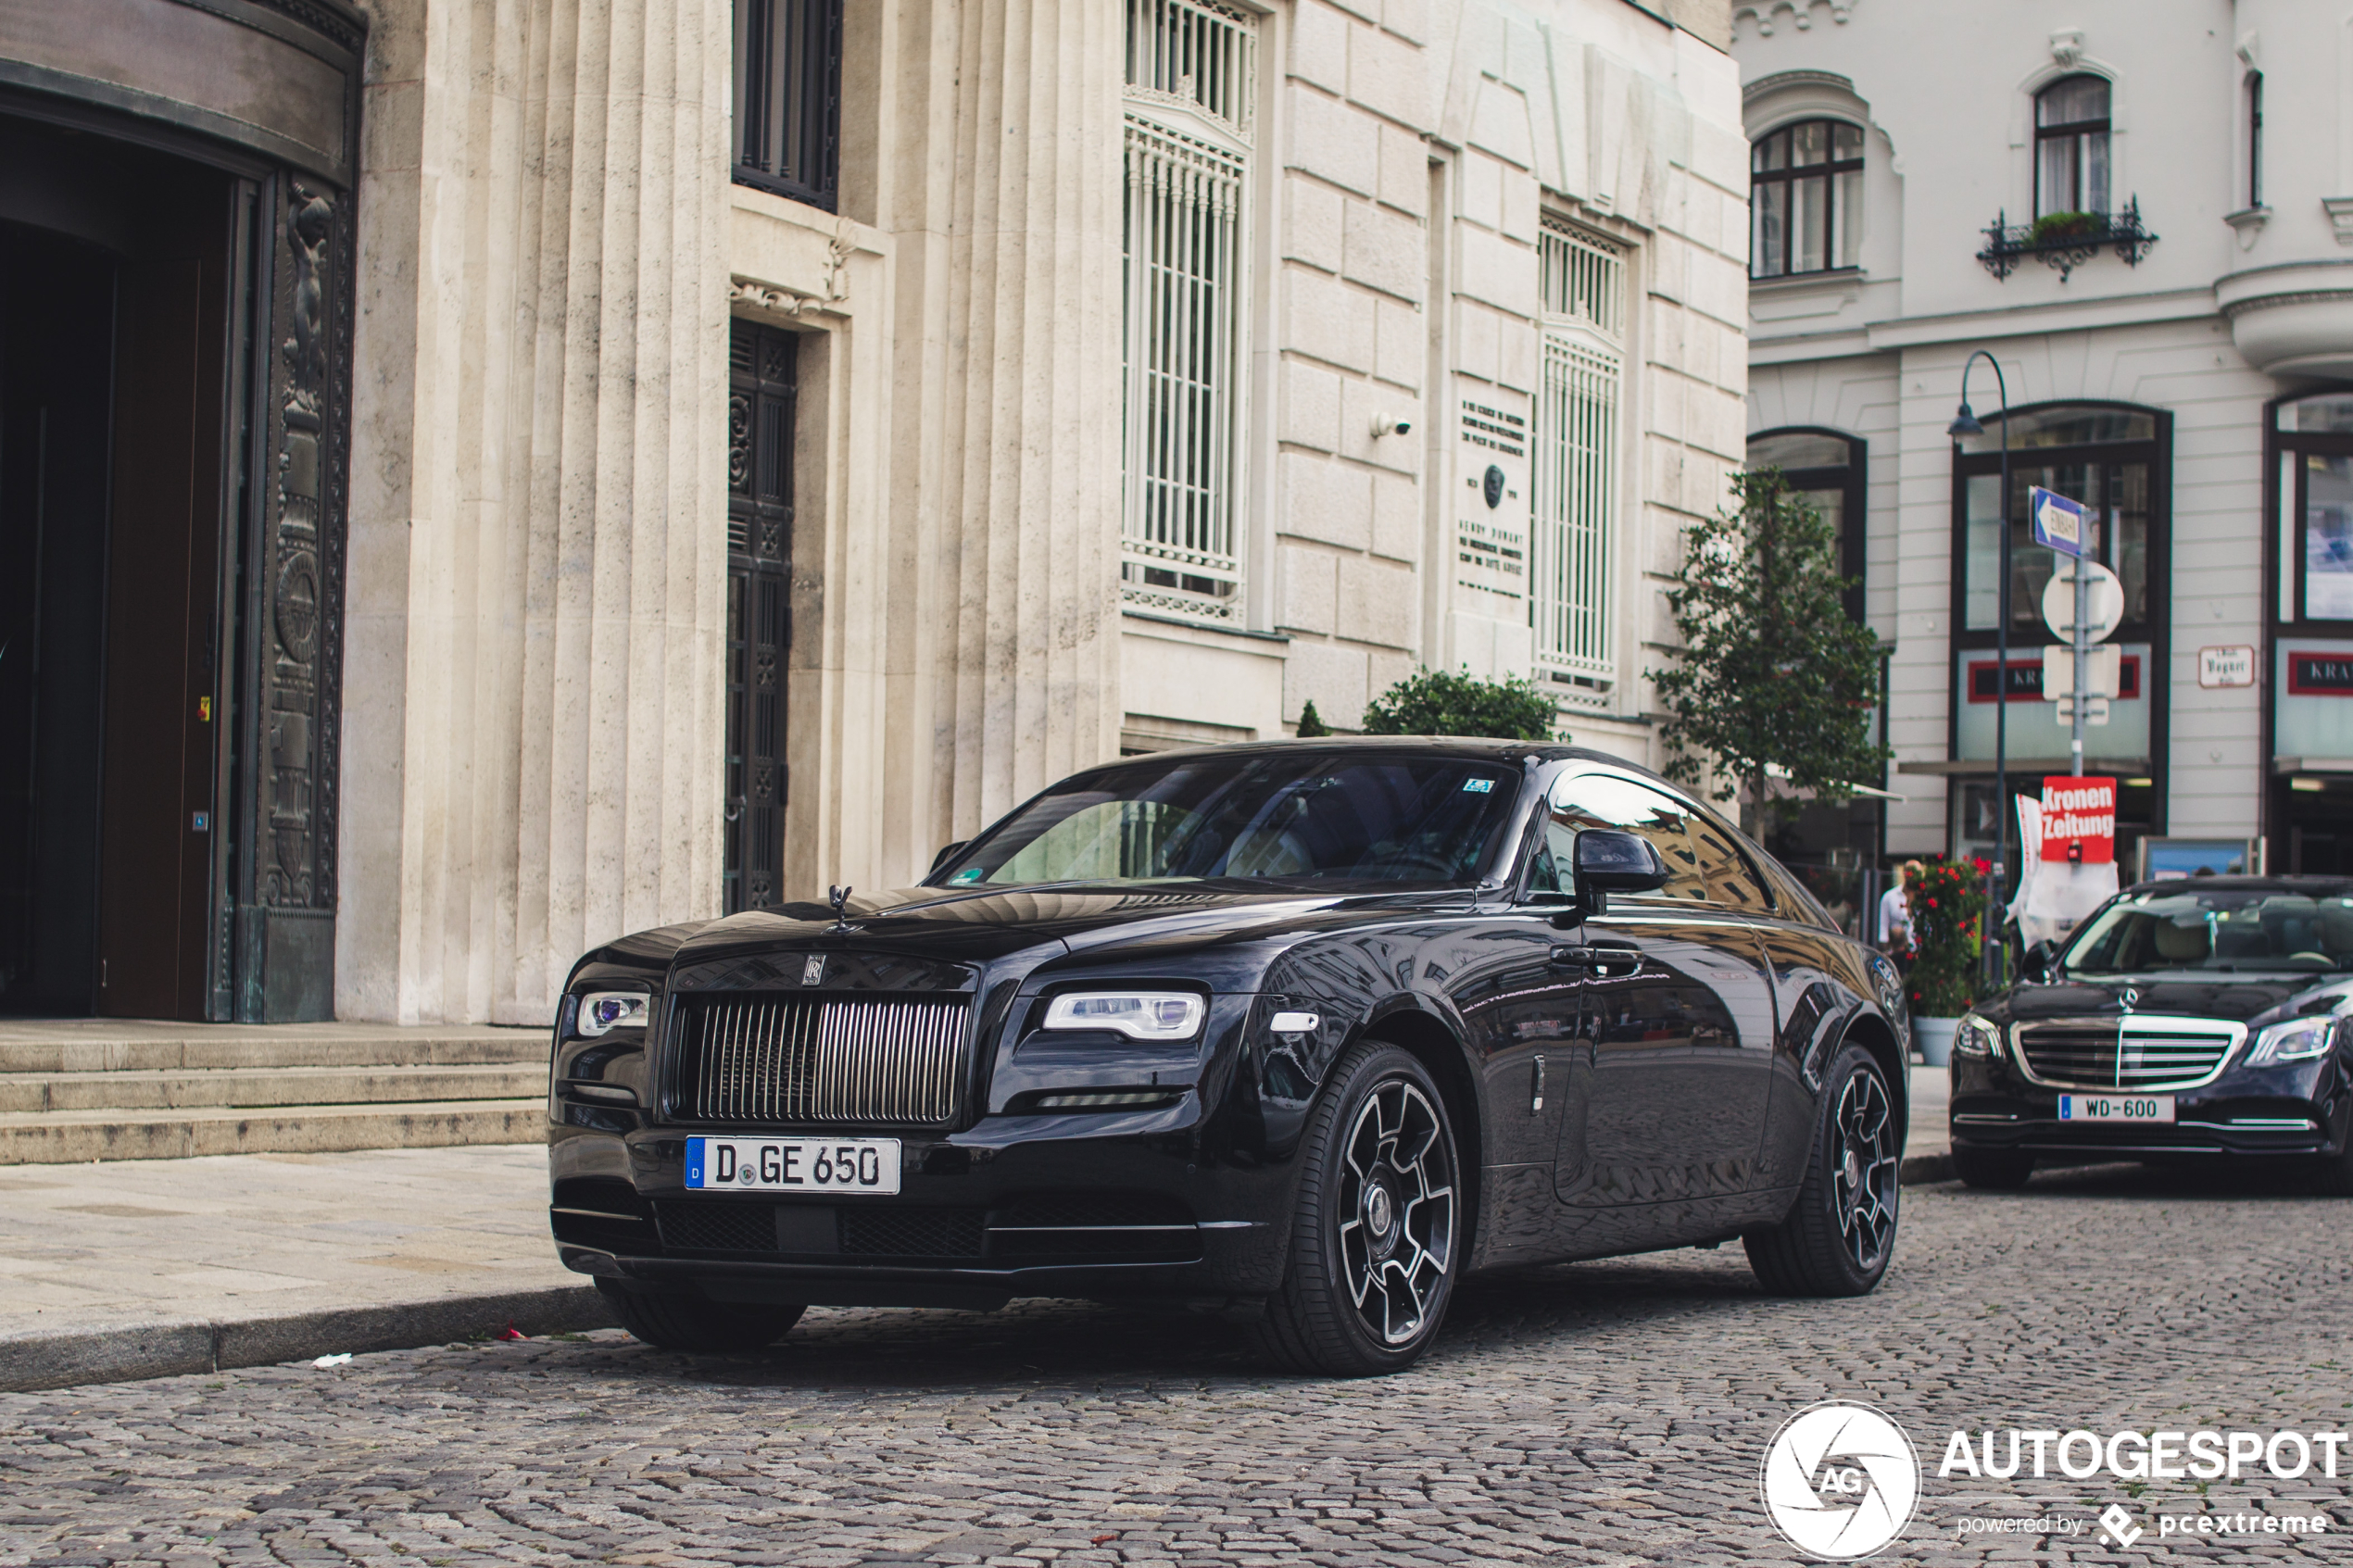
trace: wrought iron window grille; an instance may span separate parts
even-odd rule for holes
[[[1988,242],[1976,257],[1997,280],[2006,280],[2024,257],[2034,257],[2058,270],[2063,282],[2103,249],[2111,249],[2128,266],[2136,266],[2158,237],[2143,223],[2135,197],[2117,213],[2057,213],[2045,216],[2028,225],[2008,225],[2006,211],[1983,231]]]
[[[735,7],[733,181],[832,211],[838,208],[842,0],[738,0]]]

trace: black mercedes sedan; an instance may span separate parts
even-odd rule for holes
[[[673,1349],[741,1350],[781,1337],[809,1304],[995,1307],[1018,1295],[1144,1301],[1245,1322],[1268,1355],[1290,1369],[1364,1375],[1407,1366],[1427,1348],[1466,1272],[1742,1240],[1764,1286],[1783,1294],[1857,1295],[1878,1284],[1895,1243],[1908,1038],[1894,969],[1842,933],[1797,881],[1707,807],[1638,767],[1562,745],[1366,738],[1258,744],[1126,758],[1057,783],[971,841],[945,847],[921,886],[641,933],[591,951],[573,970],[556,1026],[550,1097],[553,1233],[563,1262],[594,1277],[633,1335]]]
[[[2320,1192],[2353,1195],[2353,881],[2340,878],[2213,876],[2145,883],[2125,889],[2080,925],[2064,947],[2031,950],[2021,983],[1963,1016],[1951,1060],[1950,1132],[1957,1175],[1975,1187],[2022,1186],[2039,1162],[2291,1157],[2303,1165]]]

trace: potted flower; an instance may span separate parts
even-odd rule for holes
[[[2081,211],[2063,211],[2043,215],[2031,226],[2029,242],[2036,246],[2096,238],[2108,221],[2104,215]]]
[[[1942,1066],[1949,1061],[1952,1041],[1959,1018],[1972,1004],[1980,972],[1986,863],[1983,859],[1952,860],[1940,858],[1926,860],[1906,876],[1905,886],[1914,957],[1906,979],[1913,1036],[1928,1064]]]

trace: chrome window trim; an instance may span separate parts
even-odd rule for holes
[[[2230,1021],[2166,1015],[2127,1014],[2043,1018],[2007,1025],[2006,1035],[2014,1066],[2030,1084],[2057,1090],[2106,1090],[2136,1093],[2170,1093],[2205,1086],[2216,1081],[2233,1062],[2250,1036],[2246,1025]],[[2199,1076],[2126,1085],[2119,1082],[2101,1084],[2046,1079],[2037,1074],[2029,1062],[2021,1035],[2030,1025],[2034,1027],[2113,1028],[2118,1035],[2120,1071],[2122,1059],[2121,1039],[2128,1024],[2138,1033],[2157,1035],[2226,1035],[2229,1041],[2210,1070]]]

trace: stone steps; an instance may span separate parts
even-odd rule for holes
[[[88,1019],[65,1021],[0,1021],[0,1165],[180,1158],[214,1154],[299,1153],[536,1141],[544,1137],[547,1037],[544,1029],[407,1028],[349,1024],[228,1026]]]
[[[518,1098],[537,1094],[546,1087],[547,1067],[537,1064],[410,1065],[384,1067],[300,1066],[242,1070],[77,1073],[0,1073],[0,1113],[338,1105]]]
[[[107,1110],[0,1114],[0,1165],[184,1158],[207,1155],[316,1152],[532,1142],[546,1135],[546,1098],[532,1098],[425,1102],[388,1105],[324,1105],[262,1109],[218,1107],[147,1111]]]

